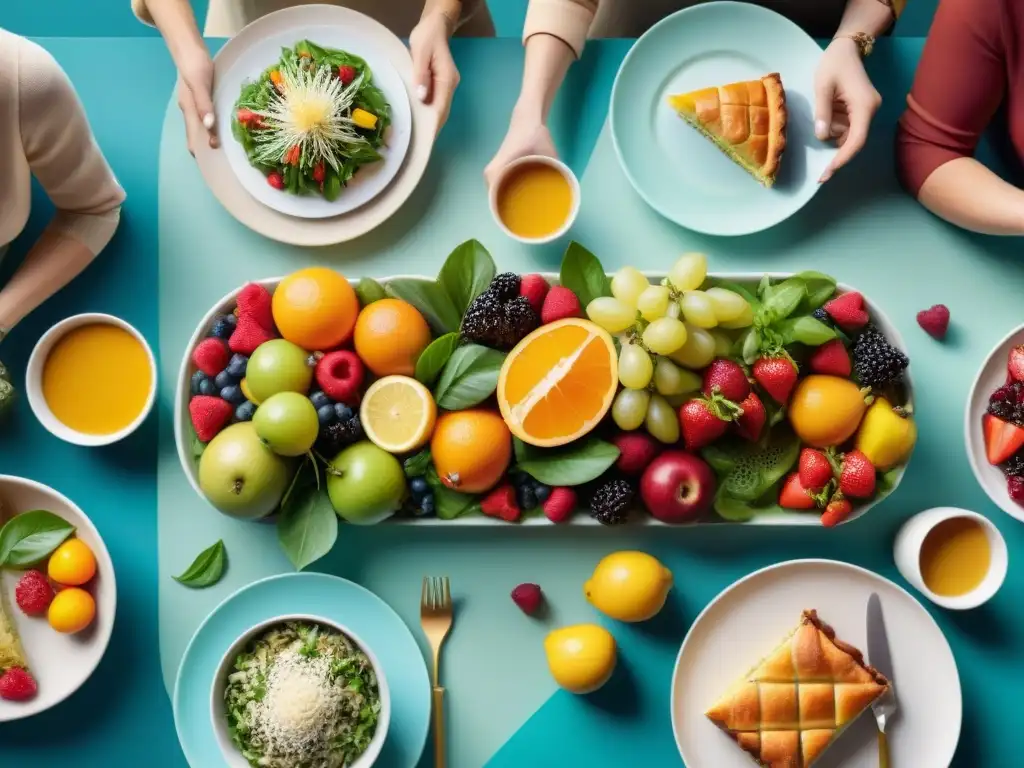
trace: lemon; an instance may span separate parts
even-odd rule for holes
[[[916,442],[917,432],[915,422],[901,410],[895,408],[884,398],[879,396],[866,412],[857,435],[856,446],[878,470],[883,471],[891,468],[906,461]]]
[[[817,448],[823,448],[842,444],[856,432],[867,407],[864,395],[854,382],[840,377],[824,375],[810,375],[798,384],[789,402],[788,417],[795,432],[804,443]]]
[[[613,673],[616,662],[616,644],[612,635],[605,628],[592,624],[583,624],[561,628],[550,632],[544,642],[545,651],[552,676],[561,687],[573,693],[582,694],[593,692],[606,683]]]
[[[393,454],[406,453],[422,447],[430,437],[435,425],[437,413],[436,404],[429,390],[420,382],[407,376],[391,375],[379,379],[370,386],[365,395],[360,410],[360,419],[367,437],[380,448]]]
[[[652,556],[640,551],[621,551],[607,555],[597,565],[592,576],[584,585],[584,593],[589,602],[611,618],[627,622],[638,622],[650,619],[662,609],[673,583],[673,573]]]

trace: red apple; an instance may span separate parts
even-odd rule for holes
[[[692,521],[708,510],[714,498],[716,486],[716,478],[710,466],[696,455],[680,450],[663,452],[646,468],[640,482],[640,494],[644,504],[654,518],[667,523],[678,523]]]

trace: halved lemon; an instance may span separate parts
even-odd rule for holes
[[[498,379],[497,397],[502,416],[512,433],[528,444],[540,447],[554,447],[576,440],[595,428],[610,408],[617,389],[617,362],[614,344],[610,334],[592,322],[584,319],[568,318],[541,327],[524,338],[506,357]]]
[[[360,418],[367,438],[379,447],[391,453],[406,453],[420,448],[429,440],[435,424],[437,412],[435,401],[429,390],[420,382],[412,378],[400,375],[391,375],[379,379],[370,386],[363,399],[360,410]]]

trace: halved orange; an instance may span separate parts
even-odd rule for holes
[[[611,406],[617,387],[617,358],[611,335],[590,320],[567,318],[541,327],[524,338],[506,357],[499,376],[497,397],[502,416],[512,433],[528,444],[540,447],[552,447],[565,444],[584,436],[596,427]]]

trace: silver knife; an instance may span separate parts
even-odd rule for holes
[[[878,729],[879,768],[889,768],[890,764],[886,728],[891,721],[898,708],[894,685],[892,664],[880,598],[876,593],[872,593],[867,604],[867,636],[868,660],[871,665],[889,680],[890,686],[888,691],[871,705]]]

